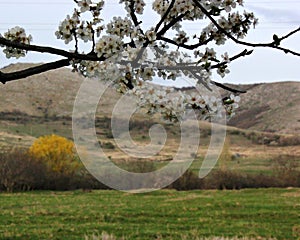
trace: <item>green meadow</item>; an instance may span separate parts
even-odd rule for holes
[[[164,190],[149,193],[135,194],[106,190],[85,192],[81,190],[62,192],[40,191],[17,193],[0,193],[0,239],[102,239],[115,239],[100,237],[102,233],[112,234],[118,239],[211,239],[215,237],[253,239],[300,239],[300,188],[294,188],[278,189],[272,188],[266,189],[186,191]]]

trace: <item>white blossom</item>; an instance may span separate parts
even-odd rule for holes
[[[130,19],[126,17],[124,19],[120,17],[114,17],[112,21],[107,25],[107,30],[105,31],[109,34],[118,36],[122,38],[125,36],[129,37],[133,31],[133,25]]]
[[[240,102],[240,96],[236,96],[232,94],[230,96],[230,100],[233,102],[232,107],[236,109],[237,107],[238,109],[238,102]]]
[[[32,40],[32,36],[30,35],[27,36],[27,35],[24,29],[18,26],[15,27],[10,29],[6,32],[4,34],[4,38],[6,38],[8,40],[20,43],[26,44],[30,44],[30,43]],[[24,57],[26,55],[26,51],[24,50],[19,49],[10,47],[0,46],[5,48],[3,51],[5,54],[7,58],[15,57],[16,58]]]
[[[96,52],[98,57],[102,57],[103,56],[107,58],[111,57],[115,55],[119,55],[122,48],[123,44],[122,40],[117,36],[115,35],[106,35],[101,38],[96,45]]]
[[[74,38],[75,30],[80,23],[79,16],[77,11],[74,11],[74,12],[71,18],[68,14],[67,16],[65,20],[64,20],[60,23],[58,31],[55,32],[56,37],[65,41],[65,44],[67,44],[71,42]]]
[[[151,42],[155,41],[156,39],[156,34],[154,30],[155,29],[151,29],[147,31],[145,35],[146,35],[147,39]]]
[[[77,36],[85,42],[92,41],[93,39],[93,29],[91,24],[85,24],[85,22],[82,22],[80,26],[78,28],[77,32]]]
[[[92,3],[92,1],[90,0],[81,0],[83,1],[78,1],[78,5],[80,8],[80,10],[82,13],[90,10],[90,6]]]

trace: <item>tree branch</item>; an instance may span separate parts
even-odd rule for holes
[[[48,63],[33,67],[27,69],[9,73],[4,73],[0,71],[0,82],[4,84],[7,82],[24,78],[41,73],[51,70],[57,69],[62,67],[69,66],[70,64],[70,60],[68,59],[63,59],[57,61]]]
[[[197,71],[190,71],[190,72],[198,81],[198,83],[200,83],[204,85],[209,91],[213,91],[212,90],[204,80],[203,82],[203,78],[202,80],[201,76],[197,75]]]
[[[169,14],[175,3],[175,0],[172,0],[172,1],[169,6],[167,10],[166,11],[157,25],[156,24],[155,32],[158,32],[159,29],[162,24],[165,20]]]
[[[139,22],[135,13],[134,6],[134,0],[130,0],[130,2],[129,6],[131,19],[132,19],[135,26],[137,26],[142,22]]]
[[[158,65],[155,62],[149,61],[148,64],[143,65],[141,64],[137,64],[137,60],[136,63],[135,67],[142,67],[142,68],[146,67],[150,64],[151,64],[157,67],[158,70],[176,71],[179,70],[194,72],[195,72],[199,71],[199,67],[200,67],[196,62],[188,63],[177,63],[176,66]],[[244,57],[253,53],[253,50],[248,50],[246,49],[241,52],[229,58],[230,62],[235,60],[241,57]],[[222,62],[211,66],[210,69],[215,69],[227,64],[229,64],[226,62]],[[127,61],[123,60],[118,63],[122,65],[126,65],[133,62],[131,61]]]
[[[231,61],[233,61],[241,57],[246,57],[244,56],[251,55],[253,52],[253,50],[248,51],[246,48],[245,50],[244,50],[240,53],[228,59]],[[211,70],[212,69],[218,68],[229,63],[225,62],[221,62],[223,63],[219,63],[211,66]]]
[[[211,83],[212,83],[218,87],[222,88],[222,89],[235,93],[246,93],[246,91],[242,90],[235,89],[220,83],[219,82],[211,81]]]
[[[51,47],[46,47],[42,46],[25,44],[12,41],[6,39],[2,37],[0,37],[0,44],[10,47],[24,50],[29,51],[44,53],[48,53],[50,54],[57,55],[68,58],[69,59],[86,60],[91,61],[103,61],[106,59],[103,57],[97,57],[97,55],[93,54],[81,54],[67,51]]]
[[[162,36],[175,24],[183,19],[190,11],[188,11],[186,12],[182,14],[181,14],[175,18],[174,19],[173,18],[171,22],[163,27],[162,30],[157,33],[157,36],[158,38]]]
[[[300,56],[300,53],[298,53],[289,49],[281,47],[278,46],[274,41],[269,43],[260,43],[254,44],[256,43],[250,43],[239,40],[234,37],[217,23],[217,22],[205,8],[200,4],[198,0],[193,0],[193,1],[198,8],[207,16],[212,23],[216,26],[219,31],[225,35],[230,39],[236,43],[242,45],[253,47],[268,47],[283,51],[283,52],[287,54],[288,53],[298,56]],[[285,39],[295,33],[300,32],[300,27],[284,36],[278,39],[281,40]]]
[[[171,39],[161,36],[157,38],[157,40],[161,40],[174,45],[178,47],[181,47],[189,50],[193,50],[201,46],[205,45],[211,41],[213,40],[213,38],[209,38],[206,40],[202,42],[200,42],[196,44],[191,45],[183,44],[179,44],[175,41]]]
[[[298,32],[299,30],[300,32],[300,27],[298,28],[293,31],[292,31],[286,35],[281,37],[281,38],[278,39],[281,41],[285,39]]]

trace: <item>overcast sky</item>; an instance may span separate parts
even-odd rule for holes
[[[60,21],[64,19],[66,15],[71,13],[74,5],[72,0],[57,0],[53,1],[49,0],[0,0],[0,32],[3,33],[8,29],[17,25],[24,27],[28,33],[32,34],[33,38],[33,44],[42,45],[47,45],[67,49],[71,49],[73,45],[65,46],[61,40],[57,40],[54,34]],[[264,48],[256,49],[252,55],[232,63],[230,69],[231,73],[223,79],[216,75],[213,76],[215,80],[220,82],[241,83],[267,82],[282,81],[300,81],[300,58],[277,51]],[[270,42],[274,33],[280,36],[300,26],[300,0],[287,0],[283,1],[275,0],[245,0],[245,6],[248,11],[253,11],[259,19],[259,24],[255,30],[252,30],[246,40],[252,42]],[[43,54],[28,54],[27,58],[23,58],[16,61],[6,59],[2,53],[0,55],[0,68],[14,62],[48,62],[59,58],[59,57]],[[106,13],[103,18],[108,19],[123,12],[117,0],[107,0]],[[298,34],[284,42],[282,45],[300,52],[300,32]],[[245,46],[236,46],[233,44],[229,44],[221,48],[221,52],[227,51],[233,55],[246,48]],[[154,15],[143,19],[145,27],[150,27],[151,20],[156,18]],[[195,24],[190,24],[188,29],[190,32],[197,30],[199,25]],[[147,3],[151,3],[151,0],[146,0]]]

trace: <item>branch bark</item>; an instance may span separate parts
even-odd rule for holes
[[[139,22],[137,17],[135,13],[134,4],[135,4],[133,0],[131,0],[129,5],[130,11],[130,16],[135,26],[137,26],[142,22]]]
[[[155,32],[158,32],[159,29],[169,14],[171,10],[174,6],[175,2],[175,0],[172,0],[172,1],[169,6],[167,10],[166,11],[157,25],[156,24]]]
[[[219,82],[211,81],[212,83],[218,87],[219,87],[225,90],[229,91],[233,93],[239,94],[240,93],[246,93],[247,91],[237,89],[233,88],[230,87],[220,83]]]
[[[157,40],[161,40],[176,46],[179,47],[186,48],[184,49],[192,50],[196,49],[201,46],[208,44],[209,42],[213,40],[213,38],[209,38],[206,40],[202,42],[200,42],[196,44],[191,45],[183,44],[179,44],[175,41],[171,39],[161,36],[157,38],[159,39]]]
[[[246,48],[245,50],[244,50],[238,54],[228,59],[231,61],[233,61],[241,57],[246,57],[244,56],[251,55],[253,52],[253,50],[248,51]],[[223,62],[221,63],[219,63],[211,66],[211,69],[215,69],[227,64],[229,63]]]
[[[51,70],[57,69],[62,67],[69,66],[70,64],[70,60],[68,59],[64,59],[48,63],[33,67],[27,69],[9,73],[4,73],[0,71],[0,82],[4,84],[10,81],[22,79],[30,76],[45,72]]]
[[[0,37],[0,46],[1,44],[8,47],[9,47],[21,49],[23,50],[36,52],[43,53],[47,53],[55,55],[57,55],[70,59],[84,60],[91,61],[102,61],[106,59],[103,57],[99,57],[98,58],[96,54],[81,54],[67,51],[51,47],[40,46],[36,45],[32,45],[20,43],[8,40],[2,37]]]
[[[162,36],[171,28],[178,22],[182,20],[190,11],[188,11],[186,12],[182,14],[181,14],[175,18],[169,23],[162,28],[157,34],[157,38],[161,37]]]

